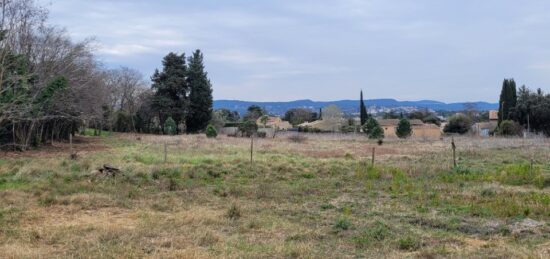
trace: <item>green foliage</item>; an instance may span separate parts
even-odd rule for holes
[[[164,123],[164,134],[170,135],[174,135],[177,133],[177,129],[176,122],[171,118],[173,117],[168,117]]]
[[[350,229],[350,228],[352,225],[349,219],[345,217],[340,217],[336,222],[334,225],[334,229],[337,231],[346,230]]]
[[[216,138],[218,134],[214,126],[210,124],[209,124],[206,129],[206,136],[209,138]]]
[[[522,130],[521,126],[517,123],[513,121],[509,120],[503,120],[500,124],[498,128],[498,134],[504,136],[517,136],[521,135],[522,131]]]
[[[407,119],[404,118],[400,120],[398,125],[396,129],[396,135],[400,138],[407,138],[411,136],[412,132],[410,121]]]
[[[249,137],[253,135],[257,132],[258,128],[258,127],[255,121],[249,120],[246,121],[239,125],[239,131],[243,133],[245,136]]]
[[[305,122],[309,122],[313,121],[317,119],[317,113],[311,111],[311,110],[303,108],[294,108],[289,110],[285,113],[284,120],[289,122],[290,123],[295,126],[301,124]]]
[[[541,188],[545,187],[545,179],[542,175],[539,167],[533,167],[529,164],[514,164],[505,166],[503,170],[498,178],[500,182],[510,185],[533,185],[537,186]]]
[[[363,97],[363,93],[361,90],[360,95],[360,117],[361,125],[364,125],[367,121],[369,116],[365,105],[364,102]]]
[[[56,78],[51,82],[43,89],[42,90],[35,102],[36,105],[39,105],[39,108],[49,104],[51,101],[55,93],[66,88],[68,85],[68,81],[65,77],[61,76],[60,76]]]
[[[247,112],[243,119],[246,121],[248,120],[255,121],[261,117],[262,116],[266,114],[265,110],[261,107],[256,105],[250,105],[252,106],[248,107]]]
[[[384,132],[382,128],[380,126],[377,120],[372,117],[371,116],[363,126],[363,132],[368,135],[369,139],[383,139],[384,137]]]
[[[516,108],[517,100],[516,84],[514,79],[505,79],[503,83],[499,101],[499,114],[498,119],[499,125],[504,120],[510,119],[512,110]]]
[[[155,92],[152,101],[151,108],[155,113],[160,115],[159,121],[166,121],[170,117],[175,121],[174,125],[177,125],[185,120],[185,115],[188,110],[188,102],[187,98],[189,91],[189,85],[186,79],[187,70],[185,54],[179,55],[175,53],[169,53],[163,60],[163,69],[160,73],[157,69],[152,77],[152,88]],[[177,130],[177,127],[173,128]]]
[[[399,245],[398,245],[400,250],[413,251],[414,251],[420,248],[421,244],[417,237],[415,236],[405,236],[407,237],[400,238],[399,241]]]
[[[387,239],[392,234],[389,227],[384,223],[380,221],[376,221],[370,225],[357,236],[354,239],[355,242],[358,248],[365,248],[377,242],[381,242]]]
[[[464,134],[468,132],[471,128],[472,124],[472,120],[467,116],[461,113],[457,113],[449,118],[448,124],[444,127],[444,132],[449,133],[453,133]]]
[[[189,109],[186,122],[187,131],[193,133],[201,131],[205,129],[210,121],[212,116],[213,97],[212,96],[212,87],[210,81],[204,68],[203,59],[203,55],[200,50],[196,50],[193,54],[193,56],[189,58],[189,67],[187,73],[187,81],[190,92],[189,97]]]

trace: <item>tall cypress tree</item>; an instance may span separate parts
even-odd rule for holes
[[[193,56],[189,58],[189,67],[187,75],[187,81],[190,88],[190,93],[189,98],[190,102],[189,113],[187,119],[187,128],[188,132],[198,132],[204,130],[207,126],[211,119],[212,115],[213,98],[212,97],[212,87],[210,81],[207,76],[207,72],[204,70],[203,55],[200,50],[196,50],[193,54]]]
[[[517,95],[516,84],[514,79],[505,79],[502,88],[499,101],[499,110],[498,121],[499,125],[504,120],[510,119],[510,114],[516,106],[517,102]]]
[[[364,103],[363,97],[363,93],[361,89],[360,96],[360,117],[361,125],[364,125],[366,122],[368,118],[368,115],[366,107]]]
[[[176,123],[178,125],[185,122],[185,118],[188,105],[187,94],[190,89],[186,80],[187,68],[185,61],[185,54],[180,55],[173,53],[169,53],[163,60],[163,69],[160,73],[157,69],[151,79],[153,83],[152,88],[156,91],[152,101],[152,108],[158,115],[160,121],[160,125],[163,125],[167,118],[171,117]]]

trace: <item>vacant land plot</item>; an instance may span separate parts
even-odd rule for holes
[[[178,136],[115,135],[98,139],[80,137],[75,149],[80,153],[78,160],[69,160],[69,152],[42,150],[31,156],[0,153],[0,258],[70,257],[87,258],[111,257],[200,258],[212,257],[245,258],[287,257],[299,258],[386,257],[390,258],[415,257],[426,258],[449,257],[461,258],[514,257],[549,258],[550,251],[550,141],[543,139],[456,139],[458,167],[453,169],[450,139],[438,141],[386,141],[382,147],[361,137],[318,136],[310,135],[306,139],[282,137],[256,140],[254,162],[250,164],[250,140],[241,138],[208,139],[203,136]],[[376,165],[371,166],[372,147],[376,147]],[[120,172],[104,169],[103,164],[118,168]],[[164,143],[169,143],[166,163],[164,157]]]

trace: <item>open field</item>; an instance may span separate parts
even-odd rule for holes
[[[543,139],[482,139],[456,138],[459,166],[453,170],[450,139],[434,141],[388,140],[380,147],[360,136],[309,135],[304,142],[297,143],[283,136],[273,139],[258,139],[255,144],[255,162],[250,164],[250,139],[221,137],[209,140],[203,136],[142,136],[117,134],[101,138],[78,137],[75,146],[80,155],[77,161],[69,160],[68,144],[56,143],[57,147],[20,154],[0,153],[0,258],[72,257],[83,258],[142,257],[165,258],[203,258],[214,257],[237,258],[340,258],[344,257],[431,258],[445,257],[464,258],[549,258],[550,249],[550,141]],[[95,170],[105,163],[120,168],[122,172],[112,178]],[[377,147],[375,167],[370,166],[371,147]],[[164,143],[169,143],[167,162],[164,164]]]

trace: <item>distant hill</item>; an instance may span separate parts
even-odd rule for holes
[[[214,103],[214,109],[224,108],[236,111],[241,114],[245,114],[248,107],[252,105],[257,105],[267,110],[270,114],[283,115],[288,110],[294,108],[308,108],[316,111],[329,105],[334,104],[340,107],[344,112],[349,114],[358,113],[359,105],[359,100],[323,101],[300,100],[285,102],[260,102],[232,100],[216,100]],[[430,109],[436,111],[456,111],[463,110],[467,105],[472,106],[481,111],[498,109],[498,103],[477,102],[445,103],[431,100],[409,101],[399,101],[392,99],[371,99],[364,102],[370,110],[374,109],[378,111],[382,111],[390,109],[395,110],[403,110],[408,111],[416,109]]]

